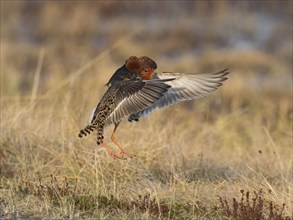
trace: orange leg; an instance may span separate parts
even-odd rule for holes
[[[119,125],[119,123],[114,125],[116,126],[115,127],[112,133],[111,138],[111,139],[116,146],[120,149],[120,154],[125,155],[131,158],[133,157],[132,154],[126,152],[122,146],[120,146],[120,145],[115,139],[115,132]]]
[[[119,155],[118,155],[113,151],[111,149],[106,143],[102,142],[103,148],[104,146],[110,155],[111,156],[115,159],[117,158],[120,159],[125,159],[125,158]]]

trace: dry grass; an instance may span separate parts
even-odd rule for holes
[[[261,6],[256,3],[231,4],[227,1],[204,3],[154,3],[122,2],[71,3],[50,1],[43,3],[30,3],[18,1],[1,1],[1,121],[0,166],[0,218],[7,219],[83,219],[243,219],[248,215],[253,219],[275,217],[292,219],[293,207],[292,92],[292,1],[272,1]],[[114,160],[107,155],[104,149],[95,145],[95,134],[83,139],[77,137],[78,131],[85,125],[91,111],[105,90],[103,86],[111,75],[130,55],[148,55],[158,61],[159,70],[196,72],[217,70],[227,67],[231,70],[229,80],[213,95],[199,101],[182,103],[164,110],[154,112],[151,116],[136,123],[124,122],[118,131],[117,138],[136,157],[126,161]],[[238,201],[240,189],[244,192],[259,192],[262,188],[262,193],[247,199],[244,194]],[[253,199],[264,206],[253,206]],[[105,134],[107,140],[112,129],[108,129]]]
[[[262,196],[262,189],[258,192],[254,192],[252,198],[249,191],[245,193],[244,190],[241,190],[241,198],[238,202],[237,199],[233,198],[233,204],[230,206],[226,200],[221,197],[219,199],[221,204],[221,208],[224,213],[227,217],[233,217],[233,219],[272,219],[281,220],[290,219],[289,215],[285,217],[282,215],[286,205],[285,203],[280,207],[274,205],[272,201],[270,201],[267,208]]]

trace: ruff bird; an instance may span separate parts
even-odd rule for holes
[[[82,138],[97,129],[97,145],[102,144],[113,158],[125,159],[125,157],[133,157],[130,153],[126,152],[122,146],[115,140],[115,133],[119,125],[123,118],[128,117],[128,121],[139,121],[140,118],[147,116],[156,109],[164,108],[180,101],[196,99],[206,96],[221,86],[223,81],[227,79],[226,75],[229,73],[226,69],[212,73],[201,73],[197,74],[187,73],[175,73],[167,72],[155,73],[157,66],[156,62],[150,58],[146,56],[141,57],[131,56],[126,61],[124,65],[115,72],[106,85],[108,89],[92,112],[88,125],[80,131],[78,136]],[[120,150],[120,154],[115,153],[104,141],[104,128],[114,123],[114,129],[111,136],[111,140]]]

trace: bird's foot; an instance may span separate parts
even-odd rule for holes
[[[127,159],[122,155],[118,155],[114,152],[113,151],[109,152],[110,156],[114,159],[118,159],[125,160]]]
[[[120,159],[121,159],[125,160],[126,158],[122,156],[124,155],[117,155],[106,143],[102,142],[102,144],[113,159],[117,159],[115,158]]]
[[[120,146],[120,144],[115,140],[114,131],[111,136],[111,139],[116,146],[120,149],[120,155],[130,157],[128,158],[132,158],[134,156],[130,153],[126,152],[122,146]]]
[[[130,158],[133,158],[134,155],[125,151],[123,148],[120,148],[120,155],[124,156],[124,155]]]

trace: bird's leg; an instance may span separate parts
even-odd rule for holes
[[[111,139],[116,146],[120,149],[120,153],[123,155],[125,155],[131,158],[133,157],[132,154],[126,152],[123,147],[119,145],[119,144],[115,139],[115,132],[118,127],[120,123],[115,123],[115,126],[111,136]]]
[[[111,149],[105,142],[102,142],[103,147],[105,147],[107,151],[110,155],[111,156],[115,159],[117,158],[120,159],[126,159],[122,156],[118,155],[113,151]]]

